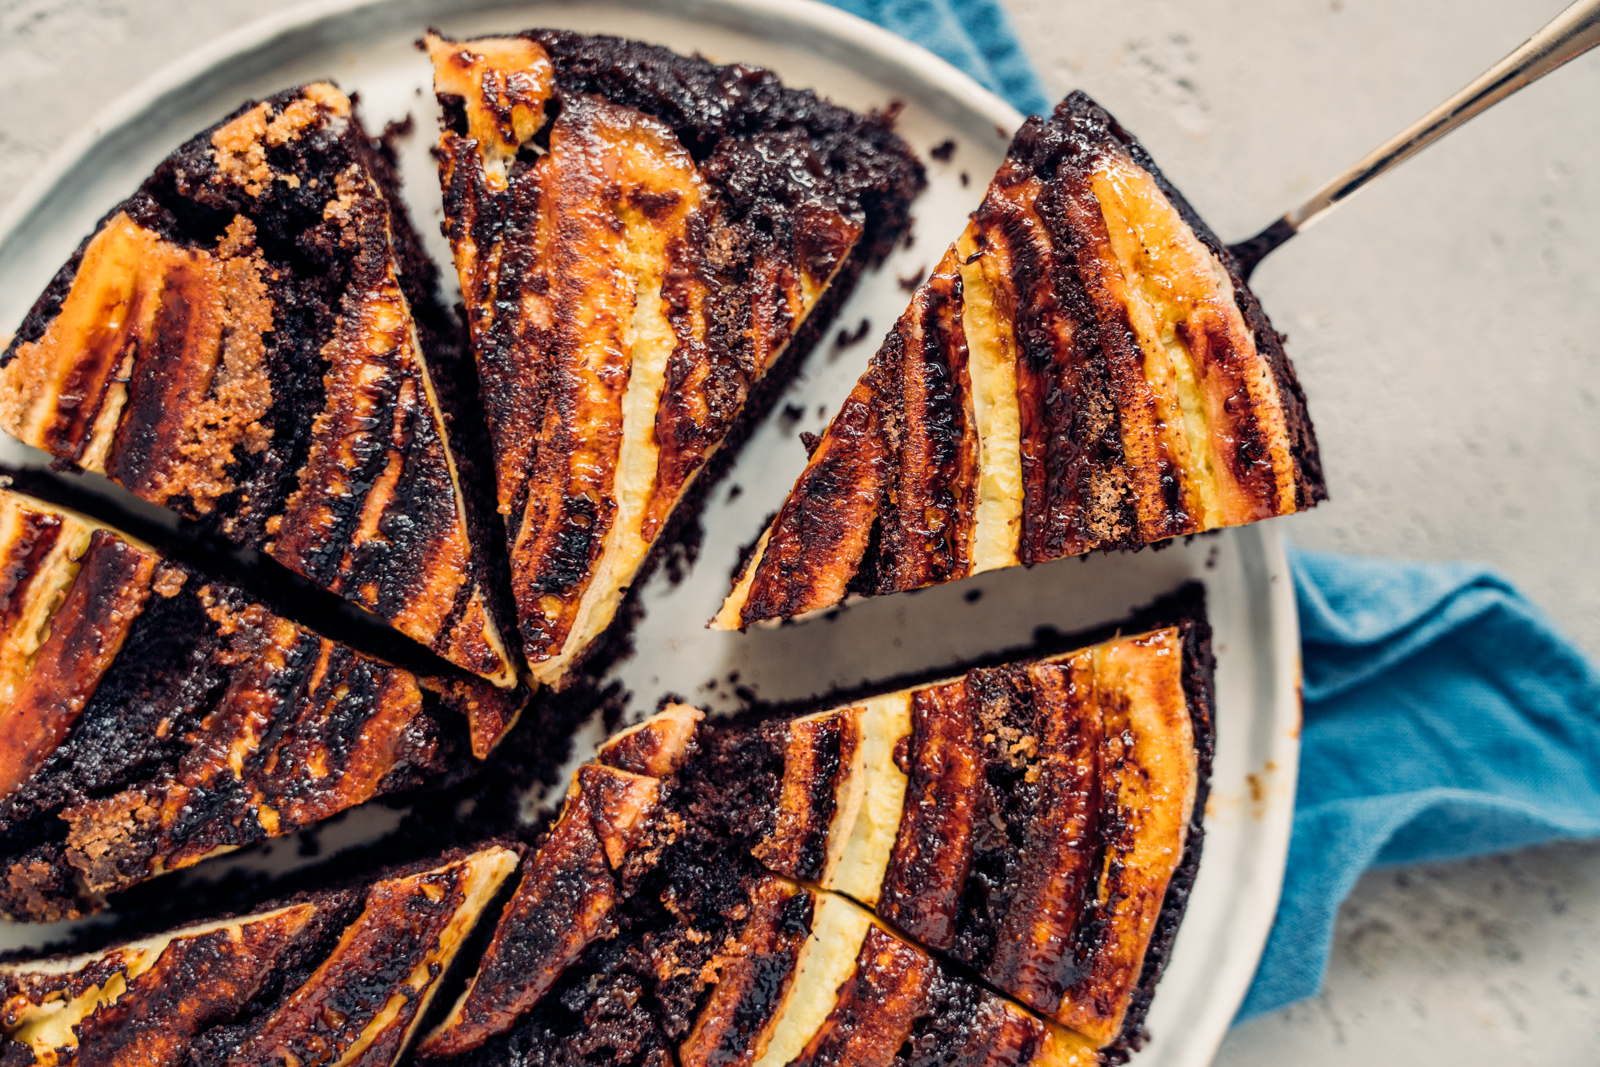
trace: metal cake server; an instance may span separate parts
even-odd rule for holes
[[[1327,183],[1302,204],[1285,214],[1251,239],[1229,246],[1246,281],[1263,258],[1376,179],[1504,98],[1600,44],[1600,0],[1577,0],[1517,49],[1431,111]]]

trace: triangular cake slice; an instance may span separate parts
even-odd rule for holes
[[[49,921],[96,911],[108,894],[212,856],[297,831],[378,796],[411,789],[466,765],[466,719],[509,720],[516,694],[464,673],[452,679],[420,677],[292,624],[242,593],[103,525],[8,490],[0,490],[0,888],[0,912],[18,920]]]
[[[860,900],[909,939],[956,960],[999,990],[1106,1048],[1133,1048],[1180,923],[1198,865],[1214,743],[1209,635],[1202,617],[1030,661],[1004,664],[755,728],[702,726],[698,756],[684,769],[685,790],[724,815],[722,825],[769,870]]]
[[[1197,586],[1129,620],[1137,632],[866,697],[800,717],[718,723],[679,703],[612,737],[575,775],[563,809],[505,908],[478,973],[442,1024],[419,1045],[419,1057],[488,1065],[538,1053],[544,1064],[645,1065],[674,1059],[688,1067],[781,1067],[796,1060],[885,1065],[909,1039],[921,1062],[1116,1063],[1136,1047],[1197,874],[1214,744],[1210,636]],[[947,1025],[973,1041],[960,1056]]]
[[[329,83],[315,83],[249,105],[183,145],[162,163],[136,194],[110,212],[41,296],[0,361],[0,428],[67,464],[105,475],[135,493],[253,548],[374,613],[451,662],[509,688],[516,674],[492,614],[440,402],[461,357],[456,329],[433,295],[436,277],[404,213],[393,167],[363,130],[349,98]],[[441,359],[445,376],[431,379],[426,359]]]
[[[673,802],[671,777],[688,755],[698,712],[676,706],[603,750],[577,774],[559,821],[525,868],[520,888],[502,913],[483,963],[460,1002],[418,1047],[419,1059],[463,1065],[533,1063],[554,1067],[786,1067],[940,1067],[951,1064],[1021,1067],[1087,1067],[1100,1061],[1093,1043],[987,990],[845,897],[775,876],[683,816],[690,809]]]
[[[760,68],[718,65],[633,41],[534,30],[519,36],[458,42],[428,37],[445,124],[439,149],[447,226],[466,303],[494,455],[498,506],[506,521],[514,597],[524,648],[535,679],[556,685],[605,630],[662,532],[706,465],[772,396],[852,286],[862,265],[879,262],[909,225],[908,203],[922,185],[922,169],[883,116],[861,116],[781,83]]]
[[[392,875],[367,887],[306,894],[272,910],[190,926],[73,957],[58,957],[0,965],[0,993],[7,1008],[0,1020],[0,1043],[6,1064],[57,1067],[108,1065],[179,1067],[186,1064],[226,1064],[232,1067],[288,1067],[311,1063],[366,1067],[393,1067],[406,1051],[449,967],[500,886],[518,864],[516,852],[494,845],[430,869]]]
[[[713,626],[728,629],[830,608],[851,594],[880,595],[1097,550],[1134,547],[1305,509],[1326,497],[1317,449],[1300,387],[1276,333],[1226,250],[1130,135],[1082,93],[1073,93],[1047,119],[1029,118],[967,227],[921,287],[812,453],[808,464],[743,569]]]

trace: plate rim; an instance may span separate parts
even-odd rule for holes
[[[383,8],[399,6],[405,0],[307,0],[247,23],[165,64],[113,100],[57,149],[0,213],[0,253],[61,182],[102,141],[156,109],[166,97],[173,96],[230,61],[266,49],[281,38]],[[1022,113],[968,74],[919,45],[865,19],[817,0],[611,0],[615,4],[689,16],[720,13],[737,27],[739,14],[801,25],[850,48],[868,52],[977,111],[1005,130],[1008,139],[1025,120]],[[412,0],[415,6],[437,8],[437,15],[517,7],[515,0]]]
[[[1276,786],[1287,791],[1287,801],[1264,806],[1255,851],[1259,873],[1244,886],[1249,909],[1240,912],[1244,930],[1233,939],[1242,949],[1215,978],[1212,994],[1200,1001],[1210,1006],[1195,1019],[1186,1044],[1172,1059],[1199,1066],[1212,1061],[1250,987],[1273,923],[1287,863],[1300,754],[1300,640],[1292,577],[1280,523],[1268,521],[1233,533],[1255,541],[1269,587],[1265,603],[1271,648],[1256,651],[1269,661],[1275,675],[1269,722],[1274,734],[1269,757],[1276,763]],[[518,0],[307,0],[251,21],[165,64],[122,93],[58,148],[0,213],[0,257],[69,176],[106,140],[153,114],[214,71],[231,62],[267,50],[285,38],[383,9],[411,6],[438,18],[520,8]],[[993,123],[1008,138],[1025,121],[1022,113],[963,71],[919,45],[862,18],[818,0],[608,0],[613,6],[636,7],[692,20],[708,18],[734,30],[760,35],[784,23],[895,68],[901,77],[930,88]],[[545,0],[581,8],[575,0]]]

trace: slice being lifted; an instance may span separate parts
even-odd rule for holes
[[[451,390],[460,355],[457,331],[433,295],[435,274],[405,216],[393,168],[363,130],[346,95],[320,82],[250,105],[186,143],[161,164],[136,194],[111,212],[41,296],[0,361],[0,428],[62,461],[109,477],[135,493],[254,548],[384,619],[456,665],[510,688],[516,673],[490,611],[436,385]],[[442,361],[438,380],[430,378],[425,356]]]
[[[967,228],[920,289],[813,452],[790,495],[749,559],[713,625],[726,630],[832,607],[850,594],[881,595],[1101,549],[1126,548],[1306,509],[1326,497],[1317,449],[1300,388],[1277,335],[1228,253],[1131,136],[1086,96],[1074,92],[1046,119],[1025,122]]]
[[[512,850],[494,846],[425,871],[388,878],[366,888],[315,893],[273,910],[181,929],[80,956],[0,966],[0,995],[5,1003],[0,1040],[6,1064],[46,1067],[174,1067],[187,1064],[270,1067],[322,1064],[343,1067],[391,1067],[401,1058],[454,957],[518,859]]]
[[[780,83],[760,68],[718,65],[635,42],[554,31],[531,31],[520,36],[460,42],[428,37],[445,124],[439,149],[447,226],[466,303],[494,456],[499,511],[506,519],[514,598],[525,652],[537,680],[556,685],[607,627],[672,515],[708,462],[772,396],[849,291],[863,265],[879,262],[909,226],[908,204],[922,184],[922,169],[883,116],[861,116]]]
[[[460,767],[466,759],[462,713],[506,719],[512,694],[477,678],[423,679],[293,625],[240,593],[103,526],[12,492],[0,490],[0,906],[0,912],[17,919],[48,921],[98,911],[106,894],[226,851],[288,834],[383,794],[414,787]]]

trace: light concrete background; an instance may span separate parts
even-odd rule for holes
[[[1395,172],[1266,260],[1252,282],[1288,343],[1311,403],[1333,501],[1285,524],[1291,539],[1306,547],[1385,555],[1490,561],[1508,573],[1594,656],[1600,657],[1600,575],[1588,541],[1600,525],[1600,53],[1588,55],[1500,105]],[[1085,89],[1133,129],[1225,241],[1246,238],[1514,48],[1566,5],[1560,0],[1006,0],[1051,92]],[[1600,1063],[1600,846],[1587,844],[1365,877],[1341,914],[1327,987],[1318,998],[1234,1029],[1217,1061],[1230,1066],[1391,1063],[1559,1067]]]
[[[1488,560],[1509,573],[1587,649],[1600,657],[1600,573],[1587,548],[1600,511],[1600,55],[1591,55],[1499,106],[1271,257],[1255,284],[1289,345],[1311,400],[1334,501],[1287,524],[1293,539],[1306,546],[1399,556]],[[1551,0],[1006,0],[1052,92],[1085,88],[1133,129],[1226,240],[1246,237],[1516,45],[1564,5]],[[1567,844],[1463,864],[1374,873],[1363,880],[1342,914],[1327,990],[1314,1000],[1235,1029],[1219,1064],[1451,1063],[1454,1067],[1595,1064],[1600,1050],[1600,845]],[[168,61],[259,14],[261,0],[0,0],[0,207],[53,151],[110,100]]]

